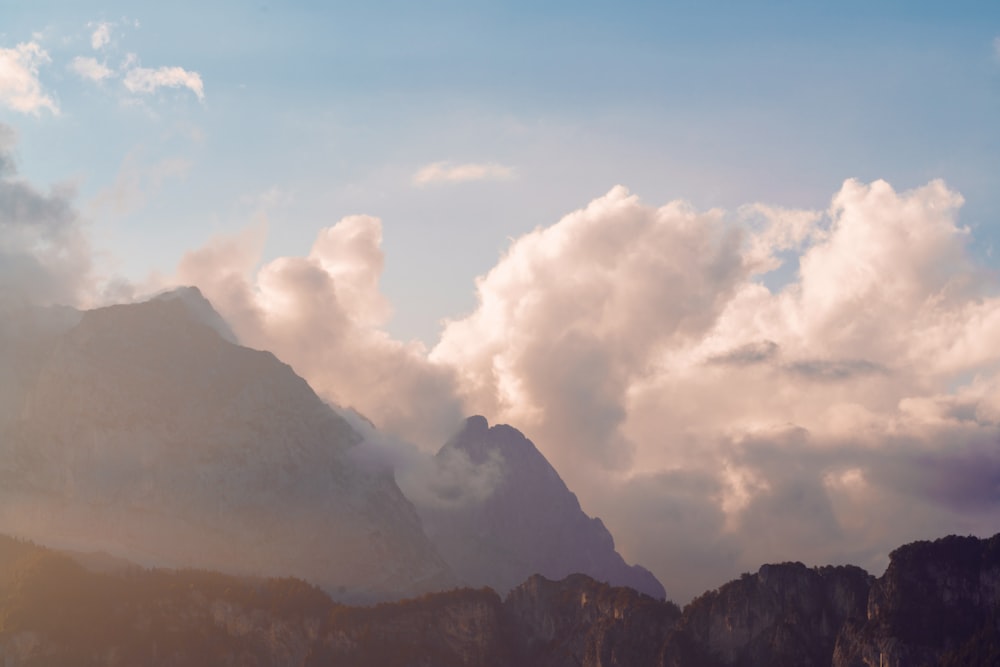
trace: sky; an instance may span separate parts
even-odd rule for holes
[[[952,532],[989,534],[1000,528],[1000,321],[996,249],[1000,239],[1000,9],[995,2],[632,2],[220,3],[41,2],[0,8],[0,302],[66,303],[81,307],[132,299],[175,284],[197,283],[245,343],[275,351],[332,402],[355,407],[385,431],[433,451],[465,414],[516,425],[545,452],[590,512],[604,518],[626,557],[650,567],[679,600],[770,559],[856,563],[877,570],[898,543]]]

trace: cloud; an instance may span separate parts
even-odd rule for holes
[[[320,395],[339,405],[357,410],[389,435],[401,436],[430,450],[439,447],[464,416],[454,388],[453,372],[428,360],[423,344],[394,341],[381,328],[390,314],[389,305],[377,288],[383,265],[381,221],[369,216],[349,216],[320,232],[306,257],[282,257],[258,267],[265,232],[263,227],[251,228],[239,235],[218,237],[202,248],[185,255],[173,279],[178,284],[197,284],[230,324],[241,341],[251,346],[271,350],[307,379]]]
[[[164,183],[171,179],[180,179],[185,177],[191,168],[191,161],[181,158],[166,158],[151,164],[142,164],[142,150],[137,149],[130,152],[125,158],[113,183],[109,186],[99,191],[90,204],[95,211],[109,211],[119,215],[130,213],[144,206],[147,200],[161,189]]]
[[[0,49],[0,103],[16,111],[37,115],[44,109],[54,114],[59,114],[58,106],[50,96],[44,93],[38,77],[40,66],[52,61],[48,54],[36,41],[18,44],[14,49]]]
[[[111,39],[111,31],[113,24],[106,22],[101,22],[94,24],[89,24],[95,26],[91,36],[91,45],[94,50],[98,50],[102,49],[110,43]]]
[[[518,238],[496,266],[477,281],[478,307],[472,314],[448,324],[430,359],[455,369],[468,410],[518,425],[550,457],[589,510],[603,515],[628,554],[655,570],[672,594],[683,598],[765,560],[795,558],[817,562],[853,560],[877,570],[893,544],[952,531],[987,532],[1000,514],[991,452],[999,438],[994,370],[999,363],[1000,286],[967,255],[969,231],[956,222],[962,198],[938,180],[902,194],[882,182],[845,181],[826,211],[794,211],[755,204],[728,215],[720,211],[699,212],[680,201],[653,209],[620,187],[553,225]],[[625,497],[635,483],[648,491],[655,512],[691,511],[712,521],[655,520],[654,524],[673,527],[670,541],[723,550],[701,579],[674,567],[673,557],[687,565],[698,559],[649,536],[648,523],[628,519],[642,501]],[[761,280],[791,253],[799,270],[785,286],[771,291]],[[697,479],[704,497],[678,496],[659,487],[665,479],[676,485]],[[891,519],[916,497],[922,499],[918,517],[899,522]],[[984,471],[968,491],[957,480],[971,468]],[[973,371],[988,379],[973,387],[965,384]],[[859,518],[873,502],[881,509]]]
[[[105,64],[99,63],[94,57],[84,57],[78,56],[71,61],[69,68],[85,79],[97,82],[116,76],[115,72],[107,67]]]
[[[463,461],[453,461],[443,476],[431,477],[405,439],[429,451],[441,444],[463,415],[478,413],[521,429],[555,465],[588,512],[602,517],[627,558],[651,568],[680,602],[766,561],[797,559],[814,564],[852,562],[879,572],[890,549],[906,541],[950,533],[992,533],[1000,516],[1000,347],[1000,283],[967,253],[971,233],[958,222],[963,199],[940,180],[903,192],[885,183],[847,180],[824,209],[799,211],[755,203],[732,212],[697,209],[680,200],[652,207],[620,186],[552,224],[517,238],[492,269],[476,280],[477,306],[471,313],[448,322],[435,348],[393,340],[383,329],[391,310],[378,287],[382,264],[380,220],[366,216],[350,216],[321,231],[308,254],[260,263],[265,227],[217,239],[184,257],[172,281],[199,285],[246,344],[275,351],[327,398],[368,416],[386,436],[363,454],[392,466],[420,492],[469,501],[489,492],[491,477],[465,480]],[[767,279],[786,262],[795,267],[780,288]]]
[[[91,266],[90,249],[73,203],[75,192],[67,186],[58,186],[45,193],[17,177],[16,162],[12,152],[16,136],[8,126],[0,124],[0,312],[27,305],[81,304],[91,287]]]
[[[494,163],[474,163],[454,164],[445,161],[428,164],[415,171],[411,181],[416,185],[421,186],[436,184],[492,180],[507,180],[514,177],[514,170],[510,167]]]
[[[136,66],[127,70],[124,77],[124,85],[131,92],[139,94],[151,94],[164,87],[181,88],[187,88],[197,96],[199,100],[204,100],[204,86],[201,77],[197,72],[189,71],[177,66],[169,67],[161,67],[154,69]]]

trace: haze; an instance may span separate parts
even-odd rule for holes
[[[555,466],[589,514],[602,517],[626,559],[652,569],[673,599],[683,600],[764,562],[855,563],[878,573],[897,544],[952,533],[990,535],[1000,519],[1000,294],[994,249],[1000,227],[1000,12],[994,3],[845,3],[823,10],[719,2],[649,7],[643,3],[478,6],[460,2],[372,7],[196,5],[169,11],[155,5],[70,3],[6,8],[0,38],[0,307],[9,328],[26,305],[94,306],[138,300],[167,287],[197,284],[242,343],[287,361],[327,401],[354,409],[379,427],[387,460],[405,466],[405,442],[431,453],[472,413],[521,429]]]

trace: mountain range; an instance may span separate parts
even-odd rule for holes
[[[558,579],[575,571],[664,598],[664,589],[648,570],[625,564],[603,522],[584,514],[576,498],[534,445],[511,426],[488,426],[484,417],[471,417],[431,461],[440,482],[458,458],[465,472],[490,478],[487,493],[457,503],[441,485],[411,503],[397,485],[392,469],[356,455],[368,445],[341,408],[323,402],[301,377],[270,353],[241,346],[228,326],[196,288],[181,288],[142,302],[79,312],[68,309],[38,310],[1,330],[0,362],[9,368],[0,401],[0,531],[61,548],[102,551],[147,566],[207,568],[240,575],[302,577],[341,599],[357,601],[393,599],[459,585],[490,586],[504,593],[535,572]]]

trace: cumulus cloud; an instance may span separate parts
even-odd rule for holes
[[[228,321],[242,343],[272,351],[303,375],[320,394],[338,405],[356,409],[389,435],[398,435],[431,449],[439,446],[464,415],[454,393],[453,372],[428,360],[423,344],[394,341],[381,328],[390,314],[388,303],[377,288],[382,268],[381,221],[368,216],[349,216],[320,232],[310,252],[305,257],[283,257],[258,267],[265,232],[263,227],[252,228],[239,235],[216,238],[204,247],[183,257],[174,280],[180,284],[197,284]]]
[[[27,42],[10,49],[0,48],[0,103],[16,111],[37,115],[44,109],[56,115],[60,111],[54,100],[44,92],[39,79],[39,67],[52,61],[47,52],[36,42]]]
[[[164,87],[179,88],[187,88],[197,96],[199,100],[204,100],[204,86],[201,77],[197,72],[189,71],[177,66],[166,66],[153,69],[136,66],[127,70],[124,79],[124,85],[131,92],[141,94],[151,94]]]
[[[492,180],[506,180],[514,177],[514,170],[510,167],[494,163],[473,163],[453,164],[447,161],[443,161],[425,165],[416,171],[411,179],[415,185],[422,186],[436,184]]]
[[[1000,284],[966,252],[971,233],[958,222],[963,198],[938,180],[902,193],[886,183],[848,180],[823,210],[799,211],[755,204],[731,212],[696,209],[680,200],[652,207],[621,186],[556,222],[516,239],[495,267],[476,281],[478,304],[474,312],[449,322],[435,348],[393,340],[383,330],[390,308],[377,287],[382,268],[380,221],[366,216],[347,217],[321,232],[308,254],[260,263],[265,227],[218,239],[183,258],[174,280],[199,285],[246,344],[275,351],[329,399],[368,416],[390,440],[363,452],[404,472],[414,488],[467,501],[489,491],[493,474],[469,480],[462,460],[453,461],[435,478],[400,441],[416,441],[427,451],[440,445],[463,414],[479,413],[520,428],[556,466],[588,512],[602,516],[626,557],[651,568],[680,602],[766,561],[855,562],[879,572],[890,549],[906,541],[952,533],[993,532],[1000,514],[1000,295]],[[795,270],[779,288],[767,277],[788,261]]]
[[[988,532],[1000,514],[994,451],[1000,433],[991,412],[1000,320],[997,286],[965,252],[970,232],[956,221],[962,198],[939,180],[901,194],[886,183],[846,181],[826,211],[791,211],[757,204],[728,215],[719,211],[699,212],[678,201],[653,209],[620,187],[550,227],[523,236],[477,284],[479,306],[471,315],[449,323],[430,359],[455,369],[468,410],[519,425],[554,462],[589,510],[604,515],[626,553],[653,568],[673,594],[683,599],[765,560],[796,558],[818,562],[854,559],[876,570],[893,544],[952,531]],[[789,283],[773,292],[762,280],[792,253],[799,270]],[[991,380],[964,391],[959,409],[953,392],[976,370]],[[917,517],[892,520],[914,497],[922,499]],[[716,564],[698,578],[685,569],[700,558]],[[662,543],[667,540],[718,553],[697,555]],[[650,506],[640,513],[633,490],[647,491]],[[973,467],[979,472],[971,490],[958,480]],[[649,525],[659,525],[670,537],[650,537]],[[699,493],[662,488],[696,483]],[[627,517],[654,514],[649,523]]]
[[[102,63],[98,62],[95,58],[78,56],[71,61],[69,68],[83,78],[93,81],[99,82],[115,76],[115,72]]]
[[[89,287],[91,267],[89,246],[73,203],[75,194],[72,188],[59,185],[44,193],[18,177],[13,152],[15,137],[13,130],[0,123],[0,310],[6,311],[28,305],[79,304]]]

